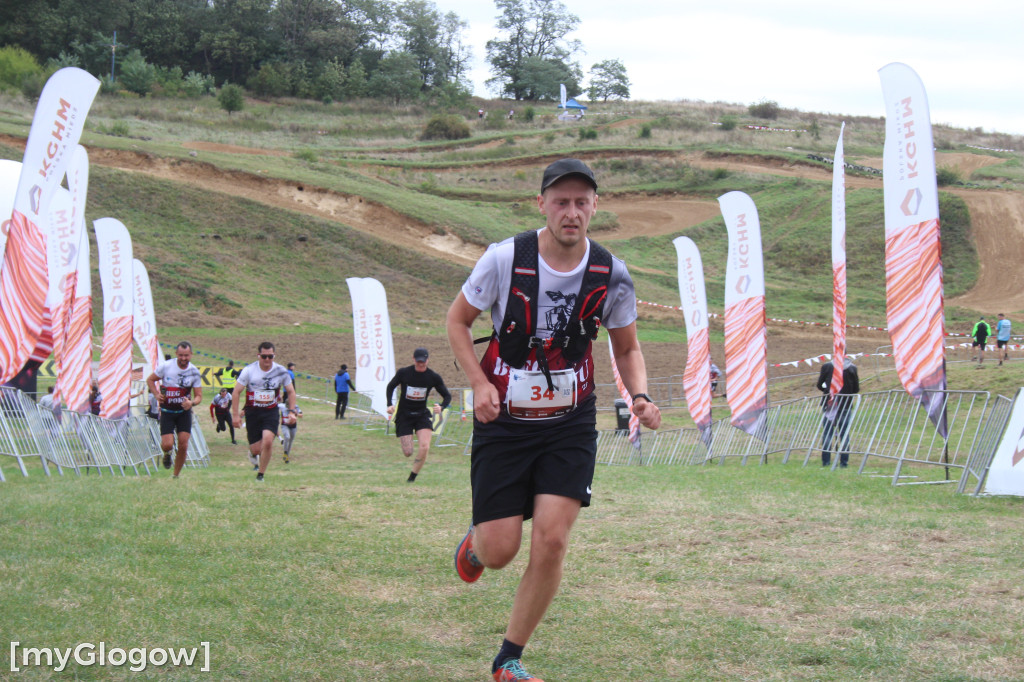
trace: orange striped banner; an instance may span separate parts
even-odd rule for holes
[[[16,209],[13,213],[0,275],[0,383],[6,383],[18,373],[30,357],[42,330],[46,295],[48,288],[45,252],[45,239],[40,229]]]
[[[635,448],[640,449],[641,445],[640,425],[639,419],[632,411],[632,398],[625,386],[621,378],[615,359],[610,336],[608,337],[609,347],[609,355],[616,385],[630,412],[628,436],[629,440]]]
[[[732,425],[754,436],[762,437],[767,405],[767,379],[765,285],[760,225],[756,206],[749,196],[741,192],[731,192],[718,198],[729,236],[729,246],[725,288],[725,351],[728,392],[727,401],[732,412],[730,420]]]
[[[132,336],[132,316],[117,316],[105,324],[99,368],[99,385],[102,399],[100,416],[105,419],[120,419],[125,417],[128,411],[132,364],[131,358]]]
[[[845,240],[846,233],[845,216],[845,164],[843,142],[845,123],[842,123],[835,152],[833,168],[832,203],[832,257],[833,279],[833,374],[830,382],[829,393],[834,397],[842,389],[846,344],[847,270]],[[828,417],[834,420],[839,403],[832,399]]]
[[[683,378],[683,385],[688,411],[700,431],[704,443],[710,446],[711,424],[711,398],[709,329],[705,327],[687,338],[687,358]]]
[[[725,350],[728,390],[727,401],[732,413],[730,421],[732,425],[752,435],[757,435],[764,423],[767,405],[767,388],[765,307],[764,296],[743,299],[725,310]]]
[[[90,412],[90,402],[89,397],[92,378],[92,359],[93,355],[92,336],[92,300],[90,295],[76,297],[68,313],[66,346],[59,377],[59,381],[65,394],[65,402],[71,410],[83,414]],[[83,274],[88,278],[88,270]]]
[[[940,392],[946,390],[944,312],[939,213],[933,138],[927,97],[922,83],[916,73],[905,64],[892,63],[879,70],[886,107],[886,135],[883,153],[883,181],[885,214],[887,314],[895,364],[904,388],[921,402],[940,434],[946,437],[945,396]]]

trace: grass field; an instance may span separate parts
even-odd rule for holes
[[[393,437],[333,421],[330,406],[308,402],[289,466],[276,454],[264,484],[256,483],[241,449],[204,424],[213,452],[210,469],[188,470],[176,482],[162,469],[153,477],[44,476],[36,466],[25,479],[8,467],[0,509],[0,582],[4,587],[0,618],[6,639],[28,647],[72,647],[84,642],[117,647],[192,647],[209,641],[212,680],[484,680],[499,642],[526,551],[504,571],[488,571],[476,585],[461,584],[452,569],[452,552],[469,521],[468,459],[453,448],[435,448],[417,483],[405,484],[408,467]],[[742,466],[598,468],[593,506],[583,512],[574,532],[561,591],[525,654],[530,670],[548,680],[1024,680],[1024,593],[1019,576],[1021,500],[960,497],[948,486],[891,487],[886,479],[794,465]],[[127,668],[73,666],[61,674],[29,668],[16,679],[135,679]],[[194,667],[148,668],[142,679],[201,679]]]

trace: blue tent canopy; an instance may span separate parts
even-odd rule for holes
[[[588,108],[587,106],[579,104],[573,97],[565,102],[564,108],[569,109],[573,109],[584,110]],[[559,104],[557,108],[563,108],[563,105]]]

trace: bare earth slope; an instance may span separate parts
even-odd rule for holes
[[[148,154],[99,148],[90,150],[90,162],[126,171],[146,174],[340,222],[348,226],[456,263],[471,266],[483,249],[450,235],[439,236],[432,228],[381,205],[356,196],[243,172],[223,170],[199,161],[167,159]],[[959,189],[953,190],[969,207],[980,264],[979,279],[974,289],[948,303],[989,314],[1024,311],[1024,271],[1016,265],[1024,261],[1024,197],[1018,193]],[[600,208],[617,213],[621,227],[603,233],[602,237],[627,238],[634,236],[671,234],[719,215],[718,202],[674,197],[602,196]],[[679,156],[694,166],[728,169],[739,172],[765,173],[829,181],[832,173],[827,169],[803,164],[790,164],[749,156],[707,157],[698,153],[684,153]],[[828,351],[830,332],[821,326],[771,330],[783,343],[768,344],[786,357],[776,356],[773,361],[790,361]],[[328,372],[337,357],[346,357],[349,340],[333,337],[320,343],[303,343],[285,353],[313,372]],[[664,376],[681,373],[683,359],[680,346],[673,344],[649,344],[646,349],[652,376]],[[957,167],[965,178],[981,166],[1002,162],[999,158],[967,153],[939,153],[937,165]],[[888,343],[885,333],[851,332],[851,343],[863,352]],[[880,178],[847,176],[849,187],[882,187]],[[238,348],[221,349],[238,357],[247,357],[250,338],[237,338]],[[218,146],[218,151],[245,154],[274,154],[274,151]],[[448,365],[448,348],[436,348],[436,366]],[[396,339],[397,348],[418,346],[423,339]],[[857,163],[880,168],[881,159],[855,159]],[[7,144],[24,146],[24,139],[0,135]],[[207,149],[202,143],[186,144],[186,148]],[[315,350],[325,346],[332,349],[320,353]]]

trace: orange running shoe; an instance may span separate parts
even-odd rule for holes
[[[454,561],[456,570],[460,578],[467,583],[475,582],[482,574],[484,567],[474,554],[472,548],[472,544],[473,526],[471,525],[468,532],[458,546],[455,552]]]
[[[493,673],[493,679],[497,682],[508,682],[523,681],[544,682],[540,679],[531,675],[523,668],[521,659],[508,659],[498,670]]]

